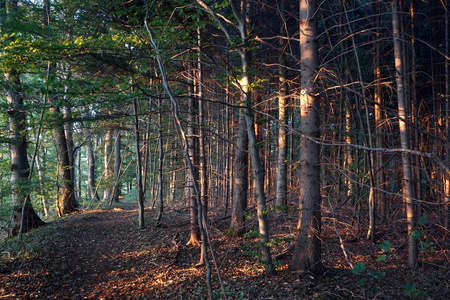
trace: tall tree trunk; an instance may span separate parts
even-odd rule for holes
[[[45,224],[36,213],[32,207],[28,189],[29,171],[30,167],[28,161],[27,152],[26,117],[22,94],[20,90],[21,86],[19,75],[14,69],[10,69],[5,75],[6,81],[10,88],[7,93],[7,101],[9,106],[8,110],[10,130],[10,137],[11,141],[10,145],[11,161],[11,175],[12,197],[14,205],[14,225],[12,231],[13,235],[26,232],[31,229]],[[2,8],[0,3],[0,9]]]
[[[9,133],[11,141],[10,145],[11,175],[12,196],[14,213],[12,233],[14,235],[26,232],[31,229],[45,224],[36,213],[32,207],[28,189],[28,183],[30,175],[30,167],[28,162],[27,145],[27,134],[26,109],[24,105],[19,75],[16,69],[10,68],[4,72],[5,79],[8,89],[6,95],[6,99],[8,104],[9,128]],[[12,21],[14,17],[6,14],[6,5],[7,1],[0,0],[0,31],[7,32],[3,25],[6,20]],[[9,6],[8,13],[14,13],[17,8],[17,1],[9,1]]]
[[[266,199],[264,185],[264,168],[261,162],[257,142],[255,126],[251,109],[251,79],[249,74],[251,66],[250,63],[250,54],[248,51],[248,36],[247,27],[249,8],[247,2],[242,0],[239,7],[235,1],[230,2],[234,15],[238,21],[238,26],[243,46],[239,52],[241,59],[241,78],[240,82],[241,94],[241,100],[245,107],[245,116],[251,161],[255,187],[255,194],[257,202],[257,216],[259,228],[261,252],[265,270],[267,274],[274,274],[275,272],[270,252],[269,241],[269,229],[266,210]]]
[[[203,129],[206,125],[206,121],[204,107],[204,102],[202,99],[203,95],[202,94],[202,66],[200,48],[201,50],[201,34],[200,27],[197,27],[198,56],[197,59],[197,75],[194,81],[195,94],[198,99],[198,118],[199,126],[198,133],[199,137],[198,140],[199,162],[199,172],[200,194],[202,206],[203,218],[205,226],[207,226],[208,205],[209,199],[209,184],[207,171],[206,154],[205,138],[204,129]],[[200,263],[204,264],[203,258],[205,255],[206,248],[204,247],[205,243],[202,243],[200,259]]]
[[[280,34],[281,37],[279,43],[281,52],[279,58],[279,85],[278,108],[278,117],[279,121],[278,140],[277,176],[276,197],[276,206],[282,206],[287,204],[287,146],[286,129],[284,125],[286,124],[286,113],[288,89],[286,74],[287,59],[286,50],[287,44],[286,39],[287,37],[285,17],[285,0],[282,0],[280,4],[280,13],[281,17]]]
[[[445,107],[446,115],[445,113],[446,123],[445,121],[446,138],[445,153],[447,157],[450,157],[450,60],[447,59],[445,62],[445,89],[446,93],[445,98]],[[444,225],[447,230],[445,234],[449,235],[450,227],[450,176],[446,173],[444,181],[444,199],[447,203],[444,207]],[[450,52],[449,29],[449,6],[447,6],[445,10],[445,45],[446,53],[449,54]]]
[[[195,181],[194,183],[195,178],[198,178],[198,140],[196,137],[197,132],[195,128],[195,122],[197,115],[197,101],[195,101],[194,77],[194,73],[192,64],[189,64],[188,84],[189,92],[189,111],[187,133],[187,145],[190,159],[193,163],[195,174],[192,173],[190,169],[186,169],[186,184],[185,197],[189,200],[190,216],[190,238],[187,245],[199,246],[201,245],[200,234],[198,219],[199,217],[196,196],[194,187]],[[203,256],[199,259],[202,260]]]
[[[162,224],[162,220],[164,207],[163,195],[164,189],[163,162],[163,148],[162,125],[162,120],[161,103],[159,103],[158,122],[159,131],[158,132],[158,151],[159,155],[158,164],[159,189],[158,193],[159,197],[159,208],[158,215],[156,220],[156,224],[159,228]],[[173,182],[176,179],[172,178]],[[175,170],[174,173],[172,174],[175,174]]]
[[[381,84],[382,79],[381,75],[380,60],[381,56],[380,49],[380,34],[378,31],[376,35],[374,59],[374,74],[376,83],[374,93],[374,100],[376,104],[374,107],[375,127],[375,147],[379,148],[383,147],[383,135],[382,120],[383,122],[382,110],[383,102]],[[374,168],[375,166],[375,185],[378,189],[376,195],[379,205],[379,211],[383,219],[385,217],[386,209],[386,200],[385,193],[379,189],[385,189],[385,177],[382,169],[383,163],[383,153],[378,150],[375,154]],[[374,1],[374,8],[376,12],[380,13],[381,9],[381,5],[379,1]],[[376,26],[380,27],[380,17],[376,16]]]
[[[138,229],[145,229],[144,206],[144,197],[145,197],[143,189],[142,174],[142,163],[140,149],[140,130],[138,114],[138,108],[137,101],[133,99],[134,119],[135,134],[136,168],[136,176],[138,192],[138,197],[137,201],[138,205],[138,224],[139,222]]]
[[[316,0],[300,0],[300,35],[301,71],[301,88],[300,103],[301,117],[300,130],[304,135],[301,141],[300,166],[300,213],[297,239],[295,245],[293,257],[290,265],[290,269],[305,272],[309,271],[315,274],[323,274],[324,268],[321,259],[321,243],[320,239],[321,229],[321,211],[320,206],[321,202],[320,187],[320,145],[307,138],[319,138],[320,119],[319,112],[319,102],[315,92],[315,86],[314,79],[316,74],[315,71],[318,66],[318,53],[316,45],[317,29],[317,25],[315,21],[315,16],[317,12]]]
[[[406,104],[403,69],[402,52],[399,15],[398,9],[399,5],[399,0],[394,0],[392,8],[392,20],[394,43],[394,52],[396,75],[397,95],[398,101],[400,138],[401,148],[405,150],[409,150],[409,132],[406,124],[406,120],[410,119],[407,113]],[[417,241],[414,235],[414,232],[416,228],[416,222],[412,176],[411,163],[411,159],[409,154],[403,151],[402,156],[403,178],[403,195],[406,207],[408,234],[408,266],[415,269],[418,265],[418,256]]]

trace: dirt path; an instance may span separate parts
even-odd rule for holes
[[[39,243],[33,253],[28,254],[29,258],[22,258],[12,262],[1,279],[7,284],[0,288],[0,298],[17,299],[30,298],[53,299],[121,299],[141,297],[148,298],[144,293],[139,295],[139,288],[128,290],[138,282],[141,284],[152,275],[148,271],[163,266],[148,259],[150,245],[161,248],[167,239],[163,238],[156,242],[158,229],[152,228],[137,231],[137,220],[136,204],[124,204],[119,208],[104,210],[97,210],[76,214],[50,225],[43,230],[48,233],[43,235],[41,241],[34,241]],[[149,247],[145,247],[145,243],[149,243]],[[169,248],[166,255],[170,256]],[[146,275],[142,272],[146,268]]]

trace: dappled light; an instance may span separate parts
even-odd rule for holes
[[[302,299],[327,300],[334,299],[450,299],[450,7],[448,1],[379,0],[365,1],[274,0],[270,1],[228,0],[174,0],[168,1],[120,0],[0,0],[0,259],[0,299],[50,299]]]

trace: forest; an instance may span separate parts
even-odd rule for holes
[[[446,1],[404,0],[271,0],[0,0],[0,90],[0,299],[207,299],[450,299],[450,4]]]

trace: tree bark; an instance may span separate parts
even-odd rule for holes
[[[112,129],[108,128],[106,131],[104,142],[104,175],[103,180],[105,184],[103,192],[103,197],[102,201],[106,203],[110,203],[113,195],[114,184],[113,183],[114,165],[112,161],[113,159],[113,136]]]
[[[26,232],[31,229],[45,224],[36,213],[32,207],[28,189],[29,186],[30,168],[28,161],[27,144],[27,128],[26,111],[23,100],[19,75],[16,69],[10,67],[4,74],[7,87],[6,98],[8,104],[9,128],[9,134],[11,141],[10,145],[11,173],[11,180],[13,207],[14,213],[12,233],[14,235]],[[7,32],[3,25],[4,21],[13,19],[13,17],[8,15],[6,11],[6,1],[2,0],[0,3],[0,31]],[[11,13],[17,9],[17,1],[9,1],[9,7],[8,12]]]
[[[91,131],[89,128],[86,133],[86,151],[87,163],[88,171],[87,169],[88,177],[88,185],[89,193],[91,200],[92,201],[94,202],[101,201],[97,192],[96,179],[96,169],[95,167],[96,159],[94,151],[94,144],[92,140],[92,136]]]
[[[162,125],[162,120],[161,103],[159,103],[158,122],[159,131],[158,132],[158,151],[159,155],[158,164],[159,189],[158,196],[159,194],[159,208],[158,215],[156,220],[156,224],[159,228],[162,224],[162,221],[164,206],[163,196],[164,188],[163,162],[163,148]],[[173,182],[176,178],[172,178]]]
[[[321,202],[320,187],[320,145],[302,137],[301,143],[300,164],[300,213],[298,227],[298,233],[293,255],[290,265],[290,269],[305,272],[309,271],[315,274],[323,274],[324,268],[321,259],[321,243],[320,239],[321,229],[321,211],[320,206]],[[301,84],[300,107],[301,112],[300,131],[306,136],[318,139],[319,135],[320,118],[319,113],[319,102],[315,92],[315,86],[314,79],[316,74],[315,71],[318,66],[318,53],[316,45],[317,27],[315,20],[315,15],[317,10],[316,1],[300,0],[300,49],[302,66],[301,69]]]
[[[201,245],[199,225],[198,221],[199,215],[194,186],[194,177],[198,178],[198,163],[199,159],[198,150],[198,139],[196,136],[195,121],[198,113],[197,110],[197,102],[194,98],[195,94],[194,87],[194,81],[193,68],[192,64],[189,64],[188,86],[189,92],[189,111],[187,133],[187,146],[190,159],[193,163],[195,174],[192,173],[190,169],[186,169],[186,184],[185,197],[189,200],[190,216],[190,238],[187,245],[199,246]],[[199,259],[202,260],[203,256]]]
[[[287,43],[285,39],[287,37],[285,17],[285,0],[282,0],[280,4],[280,13],[282,21],[280,28],[280,35],[281,37],[279,43],[281,52],[279,58],[279,85],[278,110],[279,127],[278,134],[278,142],[277,175],[276,198],[276,206],[282,206],[287,205],[287,148],[286,129],[284,125],[286,124],[286,113],[288,89],[286,71],[287,62],[286,49]]]
[[[232,208],[230,229],[239,235],[245,233],[245,211],[247,208],[248,184],[248,139],[245,116],[245,113],[241,110],[239,113],[238,128],[237,139],[234,154],[234,168],[233,187]]]
[[[133,99],[134,118],[135,134],[136,168],[136,176],[138,193],[138,197],[137,201],[138,205],[138,224],[139,222],[138,229],[145,229],[144,206],[144,198],[145,196],[143,191],[142,172],[142,163],[140,149],[140,130],[138,114],[138,110],[137,101]]]
[[[113,193],[110,202],[111,205],[114,202],[119,202],[119,198],[121,193],[121,186],[120,173],[122,165],[121,152],[121,133],[119,129],[115,129],[114,132],[115,141],[114,146],[114,158],[113,181]]]
[[[399,5],[398,0],[394,0],[392,8],[392,20],[394,43],[394,52],[396,75],[397,96],[398,100],[400,138],[401,148],[404,150],[409,150],[409,132],[405,121],[409,119],[406,108],[406,101],[405,94],[401,39],[399,14],[398,9]],[[408,266],[411,268],[417,268],[418,264],[418,256],[417,241],[414,235],[416,228],[414,197],[412,178],[411,161],[410,155],[406,152],[402,152],[403,184],[403,196],[406,207],[408,234]]]
[[[23,100],[20,89],[20,84],[19,76],[15,70],[11,69],[5,74],[6,80],[10,88],[7,94],[7,101],[9,106],[8,110],[11,142],[10,146],[11,160],[11,175],[12,197],[14,205],[14,214],[12,234],[16,235],[20,233],[24,233],[31,229],[45,224],[36,213],[32,206],[28,191],[29,171],[30,167],[28,162],[27,151],[26,118]]]

